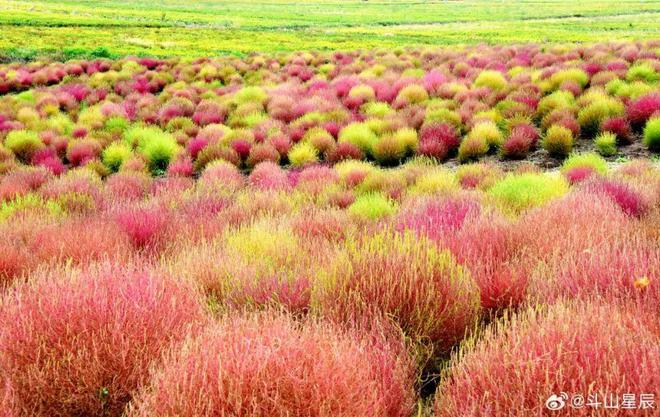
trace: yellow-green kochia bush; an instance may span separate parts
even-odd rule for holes
[[[561,196],[568,192],[569,187],[567,181],[561,175],[547,174],[526,173],[521,175],[510,175],[495,184],[487,193],[503,211],[515,214],[520,213],[528,209],[544,204],[553,199]]]
[[[4,144],[6,148],[12,151],[21,162],[29,163],[34,153],[45,147],[37,132],[25,130],[19,130],[10,132],[5,139]]]

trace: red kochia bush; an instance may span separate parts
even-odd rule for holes
[[[433,199],[419,202],[412,207],[402,212],[399,216],[397,224],[397,230],[411,230],[421,235],[424,235],[435,241],[441,240],[449,234],[454,233],[463,226],[464,222],[470,217],[478,215],[480,211],[480,207],[477,201],[467,198],[449,198],[442,200]]]
[[[136,389],[146,382],[149,366],[159,358],[165,348],[185,337],[190,327],[204,319],[204,311],[195,289],[181,280],[167,277],[142,269],[106,264],[82,271],[50,271],[16,287],[0,300],[0,378],[0,400],[3,386],[7,388],[10,412],[16,417],[61,417],[80,416],[119,417]]]
[[[423,126],[420,131],[420,140],[417,152],[418,154],[435,158],[439,160],[445,159],[450,153],[458,148],[460,141],[455,128],[445,123],[438,123]]]
[[[650,205],[643,195],[624,182],[620,182],[606,179],[597,179],[586,184],[585,189],[590,192],[605,195],[618,205],[621,210],[627,214],[634,217],[641,217],[649,211]]]
[[[136,249],[153,249],[163,242],[163,237],[166,232],[168,226],[170,214],[165,208],[158,206],[146,207],[127,208],[118,213],[116,220],[121,229],[125,232]]]
[[[640,286],[640,282],[660,275],[660,255],[655,241],[639,236],[632,236],[619,240],[614,240],[601,244],[596,248],[578,253],[569,253],[551,258],[534,272],[530,285],[530,299],[535,300],[553,301],[565,296],[572,298],[598,296],[611,300],[616,299],[636,299],[656,306],[660,305],[660,287],[656,285]]]
[[[454,358],[446,379],[438,388],[435,403],[435,417],[484,416],[493,417],[523,417],[555,414],[562,416],[590,416],[604,414],[611,416],[630,416],[631,410],[620,408],[603,409],[603,401],[610,401],[609,394],[618,395],[620,401],[622,393],[635,393],[638,402],[640,393],[654,393],[657,388],[660,363],[657,359],[660,352],[656,336],[636,315],[650,313],[634,307],[622,307],[589,302],[571,305],[559,303],[546,312],[533,310],[491,328],[477,342],[466,345],[461,353]],[[569,395],[563,410],[551,412],[544,405],[552,394],[560,396],[563,391]],[[597,395],[601,404],[599,409],[584,405],[591,395]],[[583,408],[573,408],[571,402],[576,394],[584,396]],[[641,415],[648,415],[645,410],[633,410]]]
[[[163,367],[154,374],[152,382],[136,400],[128,413],[130,417],[172,416],[185,417],[212,416],[256,417],[405,417],[410,415],[414,406],[413,375],[411,363],[399,342],[386,343],[380,335],[368,339],[354,331],[344,331],[331,325],[318,322],[297,323],[288,317],[274,313],[265,313],[255,316],[225,318],[197,337],[188,340],[182,348],[168,356]]]
[[[51,264],[69,262],[76,264],[87,264],[91,262],[107,259],[111,259],[120,262],[126,261],[131,255],[131,245],[127,238],[113,222],[102,218],[86,216],[86,217],[74,217],[55,224],[44,226],[39,228],[29,243],[29,249],[33,258],[39,262]]]
[[[655,112],[660,111],[660,94],[656,93],[652,93],[647,95],[640,97],[628,105],[626,112],[628,119],[633,127],[637,129],[641,129],[647,121]]]

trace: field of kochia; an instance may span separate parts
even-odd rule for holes
[[[209,1],[186,5],[179,1],[27,1],[0,1],[0,417],[431,417],[656,416],[660,368],[660,87],[659,2],[561,1],[485,2],[291,1]]]

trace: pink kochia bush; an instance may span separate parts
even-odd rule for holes
[[[155,205],[148,207],[128,207],[120,211],[116,217],[116,221],[122,231],[124,231],[133,245],[137,249],[153,249],[165,243],[165,238],[169,223],[170,214],[166,208]]]
[[[624,213],[637,218],[644,216],[650,209],[650,205],[645,196],[635,190],[629,185],[625,183],[606,179],[600,179],[592,181],[585,185],[587,191],[604,195],[611,199]]]
[[[454,358],[444,381],[437,389],[435,403],[435,417],[487,416],[492,417],[522,417],[542,415],[591,416],[601,414],[611,416],[625,416],[635,414],[650,416],[656,410],[628,410],[621,408],[603,409],[603,401],[612,401],[608,395],[621,396],[625,393],[635,393],[639,405],[639,393],[655,393],[660,373],[659,348],[656,335],[637,315],[654,314],[634,306],[610,305],[587,301],[578,303],[562,303],[547,310],[535,309],[520,314],[509,321],[504,320],[488,329],[479,339],[466,344],[459,355]],[[562,392],[568,395],[564,409],[559,411],[549,411],[545,405],[551,395],[561,396]],[[584,405],[591,396],[598,395],[599,409]],[[583,407],[577,408],[572,406],[576,394],[584,397]]]
[[[227,317],[210,326],[200,335],[185,342],[182,348],[167,355],[163,366],[155,371],[150,385],[146,387],[130,408],[129,417],[173,416],[184,417],[213,416],[257,417],[406,417],[411,415],[415,402],[413,393],[414,373],[409,359],[400,340],[385,341],[381,335],[352,331],[345,331],[333,325],[316,321],[297,323],[287,316],[267,312],[259,315]]]
[[[104,264],[81,271],[52,269],[4,293],[0,303],[0,377],[0,401],[5,400],[0,405],[16,417],[120,416],[136,390],[148,380],[148,368],[160,359],[162,352],[183,337],[206,318],[196,290],[184,282],[141,267],[122,266],[118,264]]]
[[[529,275],[529,260],[520,256],[521,242],[513,231],[513,227],[505,219],[489,213],[482,213],[479,203],[475,200],[467,197],[454,197],[441,200],[430,200],[417,203],[400,215],[397,226],[398,230],[413,230],[417,235],[429,237],[441,248],[449,248],[457,258],[470,271],[480,290],[482,308],[495,309],[519,305],[524,301]]]

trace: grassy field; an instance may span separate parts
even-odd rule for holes
[[[580,2],[560,0],[514,2],[506,1],[392,1],[322,0],[310,1],[274,0],[252,1],[213,0],[190,3],[181,0],[97,1],[28,1],[0,0],[0,55],[5,61],[34,59],[44,54],[63,59],[75,57],[138,55],[177,56],[198,56],[303,50],[345,50],[382,47],[388,48],[412,45],[542,42],[589,42],[607,40],[638,40],[659,38],[660,1],[625,0],[621,1],[585,0]]]

